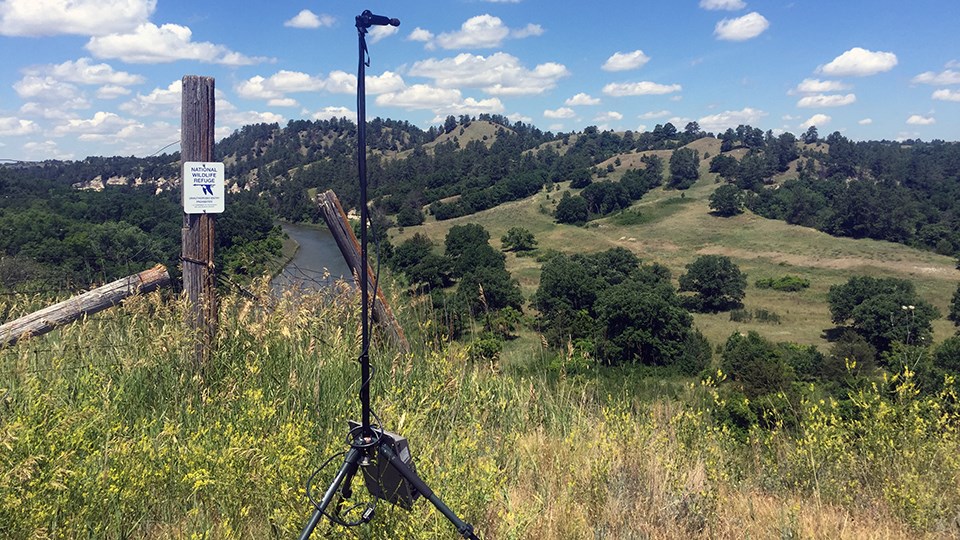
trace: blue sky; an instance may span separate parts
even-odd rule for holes
[[[911,138],[957,140],[960,123],[960,2],[953,0],[790,0],[659,0],[564,2],[533,0],[429,0],[350,2],[183,0],[0,0],[0,159],[81,159],[89,155],[148,155],[179,139],[179,80],[188,73],[216,78],[218,135],[224,136],[245,124],[343,116],[356,120],[357,37],[353,18],[365,9],[401,20],[399,28],[377,27],[368,37],[372,65],[367,69],[367,114],[409,121],[424,128],[440,124],[447,115],[496,113],[552,131],[575,131],[591,125],[618,130],[647,130],[669,121],[681,129],[692,120],[713,133],[742,124],[800,135],[812,123],[823,136],[837,130],[855,140]]]

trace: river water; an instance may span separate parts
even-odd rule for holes
[[[273,290],[283,289],[293,285],[309,289],[320,290],[340,279],[351,279],[351,272],[330,232],[325,226],[316,227],[287,223],[282,224],[283,231],[299,244],[299,248],[294,257],[272,281]]]

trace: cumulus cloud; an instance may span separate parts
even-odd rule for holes
[[[803,108],[833,107],[850,105],[856,102],[856,96],[852,93],[843,95],[839,94],[818,94],[805,96],[798,101],[797,106]]]
[[[105,85],[96,90],[96,98],[108,100],[131,94],[131,90],[125,87],[116,85]]]
[[[295,107],[299,105],[296,99],[290,98],[276,98],[268,100],[267,105],[271,107]]]
[[[871,51],[857,46],[840,55],[830,62],[817,68],[817,72],[832,76],[842,77],[847,76],[869,76],[888,71],[897,65],[898,61],[897,57],[893,52]]]
[[[428,30],[418,27],[416,27],[409,35],[407,39],[410,41],[423,42],[429,42],[433,40],[434,34]]]
[[[73,154],[61,151],[55,141],[49,140],[41,142],[33,141],[23,144],[23,156],[27,159],[35,159],[39,160],[52,159],[60,159],[67,160],[75,158]]]
[[[39,126],[34,122],[29,120],[19,119],[11,117],[0,117],[0,136],[16,136],[29,135],[40,131]]]
[[[931,125],[936,123],[935,118],[931,117],[925,117],[921,115],[914,114],[908,117],[906,123],[910,125]]]
[[[734,11],[746,8],[746,3],[742,0],[700,0],[699,5],[702,8],[708,10],[723,10]]]
[[[734,128],[741,124],[748,125],[756,125],[760,124],[763,117],[767,116],[767,113],[761,110],[747,107],[738,111],[726,111],[719,113],[702,117],[697,120],[702,130],[719,132],[729,128]]]
[[[608,58],[600,68],[606,71],[625,71],[639,68],[646,64],[651,59],[641,50],[635,50],[635,51],[624,53],[618,51]]]
[[[662,95],[681,91],[682,87],[678,84],[665,85],[648,81],[640,81],[642,82],[624,83],[612,83],[605,85],[602,91],[607,95],[619,97],[626,96],[651,95]]]
[[[114,113],[110,112],[97,111],[92,118],[86,119],[71,119],[66,122],[55,127],[53,131],[56,136],[70,135],[78,135],[86,140],[94,140],[96,135],[118,134],[121,130],[137,123],[136,121],[125,119]]]
[[[572,106],[589,106],[596,105],[600,103],[600,98],[595,98],[585,93],[578,93],[572,97],[565,100],[565,105]]]
[[[324,89],[325,81],[321,78],[312,76],[306,73],[282,70],[267,78],[260,76],[255,76],[238,84],[235,89],[238,96],[245,99],[279,99],[284,98],[286,93],[318,91]]]
[[[230,50],[226,46],[205,42],[192,42],[192,31],[188,27],[175,24],[165,24],[159,27],[151,23],[143,23],[131,32],[121,34],[117,33],[92,37],[85,47],[97,58],[116,58],[128,63],[166,63],[182,60],[192,60],[200,62],[236,66],[257,64],[268,60],[261,57],[249,57]]]
[[[538,65],[531,70],[522,65],[519,59],[507,53],[499,52],[487,57],[463,53],[452,58],[440,59],[433,58],[417,62],[409,70],[410,75],[433,79],[435,85],[441,88],[479,88],[492,95],[537,95],[554,88],[560,79],[569,75],[567,68],[561,64],[550,62]]]
[[[770,24],[768,20],[757,12],[752,12],[744,16],[732,19],[724,19],[717,23],[714,34],[718,39],[730,41],[745,41],[756,37],[768,29]]]
[[[422,109],[431,110],[438,115],[456,115],[467,114],[476,115],[486,113],[502,113],[504,109],[502,102],[497,98],[480,100],[470,97],[464,99],[460,91],[456,89],[440,88],[422,84],[416,84],[397,92],[390,92],[377,96],[376,100],[377,106],[392,106],[412,110]]]
[[[941,89],[933,92],[931,97],[936,100],[956,102],[960,102],[960,91],[955,91],[947,89]]]
[[[296,16],[284,22],[284,26],[288,27],[304,29],[314,29],[324,27],[332,27],[335,23],[335,19],[333,16],[324,14],[316,14],[307,8],[299,12]]]
[[[859,126],[860,125],[870,125],[874,122],[872,118],[865,118],[858,121]]]
[[[46,102],[67,103],[79,101],[84,105],[74,108],[85,108],[86,103],[76,85],[61,81],[49,76],[28,75],[13,84],[13,88],[22,99]]]
[[[93,36],[130,31],[147,21],[156,8],[156,0],[72,0],[68,2],[61,0],[6,0],[0,4],[0,35],[15,36],[46,36],[68,34],[87,36]]]
[[[79,84],[90,85],[105,85],[126,86],[140,84],[145,80],[143,76],[129,73],[124,71],[117,71],[111,66],[105,63],[92,64],[90,58],[81,58],[75,61],[67,61],[60,64],[54,64],[39,66],[32,66],[26,69],[25,73],[38,76],[49,76],[62,81]]]
[[[120,105],[120,110],[135,116],[145,116],[156,115],[172,117],[178,116],[180,112],[182,88],[182,80],[175,80],[165,88],[156,88],[146,95],[138,93],[136,97]],[[219,103],[217,103],[218,110],[220,110]]]
[[[544,110],[543,115],[545,118],[558,119],[572,118],[576,115],[575,111],[567,107],[563,107],[553,110]]]
[[[594,118],[594,122],[600,123],[613,122],[619,121],[623,119],[623,115],[616,111],[608,111],[598,115]]]
[[[234,129],[241,127],[245,125],[261,123],[274,123],[283,124],[286,120],[284,116],[273,112],[243,111],[233,111],[223,115],[218,115],[218,122],[222,122],[225,126]]]
[[[544,31],[539,25],[531,24],[519,29],[511,29],[498,17],[487,14],[472,17],[463,23],[458,31],[441,33],[436,38],[436,44],[445,49],[492,48],[500,46],[505,39],[512,37],[517,39],[541,35]],[[422,31],[418,36],[425,36]]]
[[[658,111],[649,111],[638,116],[639,119],[650,120],[650,119],[665,118],[670,116],[671,112],[667,110],[662,110]]]
[[[375,26],[370,29],[369,34],[370,43],[373,44],[399,32],[399,28],[392,26]]]
[[[330,107],[325,107],[311,114],[310,115],[311,119],[316,120],[325,120],[348,117],[356,117],[356,112],[344,107],[338,107],[328,106]]]
[[[919,74],[912,79],[912,82],[916,84],[925,84],[941,86],[950,85],[955,85],[960,84],[960,71],[955,71],[951,69],[947,69],[939,73],[929,71]]]
[[[801,94],[819,94],[829,92],[841,91],[850,89],[850,85],[837,81],[814,79],[806,78],[791,92]]]
[[[822,127],[830,123],[833,117],[823,114],[819,113],[814,115],[798,126],[802,129],[807,129],[812,126],[817,126]]]

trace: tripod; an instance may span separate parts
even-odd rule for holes
[[[361,352],[358,360],[361,368],[361,385],[359,391],[361,406],[361,423],[351,422],[348,436],[350,447],[341,466],[319,502],[314,502],[314,512],[299,536],[299,540],[308,540],[338,492],[342,501],[350,498],[352,494],[351,484],[357,473],[362,471],[368,491],[374,496],[409,509],[418,496],[423,495],[452,523],[463,538],[478,540],[471,525],[460,519],[430,488],[417,474],[405,438],[372,424],[369,387],[372,375],[369,356],[370,336],[369,311],[367,233],[368,220],[366,160],[365,68],[369,63],[365,34],[372,25],[399,26],[399,20],[372,14],[368,9],[355,18],[359,42],[358,90],[357,98],[358,118],[358,169],[360,186],[361,232],[361,267],[358,271],[361,291]],[[355,524],[366,523],[373,519],[373,508],[368,506]],[[344,524],[341,520],[330,517],[333,521]]]

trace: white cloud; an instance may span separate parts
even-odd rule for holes
[[[623,119],[623,115],[616,111],[607,111],[596,116],[593,121],[599,123],[615,122]]]
[[[575,111],[567,107],[563,107],[553,110],[544,110],[543,115],[545,118],[558,119],[572,118],[576,115]]]
[[[290,98],[276,98],[268,100],[267,105],[271,107],[295,107],[299,105],[296,99]]]
[[[86,119],[72,119],[55,127],[53,131],[56,136],[73,135],[77,135],[87,138],[84,140],[94,140],[96,135],[115,135],[125,128],[138,123],[135,121],[125,119],[114,113],[110,112],[97,111],[92,118]]]
[[[377,106],[390,106],[413,110],[422,109],[431,110],[438,115],[461,114],[501,113],[504,109],[502,102],[497,98],[478,100],[474,98],[462,98],[460,90],[433,87],[428,85],[416,84],[397,92],[387,92],[376,97]]]
[[[601,102],[599,98],[595,98],[585,93],[578,93],[572,97],[565,100],[565,105],[572,106],[586,106],[597,105]]]
[[[492,48],[500,46],[504,40],[510,37],[517,39],[542,35],[544,31],[540,25],[531,24],[519,29],[509,29],[500,18],[489,14],[485,14],[472,17],[463,23],[459,31],[440,33],[435,42],[443,49]],[[422,31],[417,34],[420,41],[428,34]],[[414,32],[422,30],[418,28]],[[412,34],[410,39],[414,39]]]
[[[929,71],[919,74],[912,79],[912,83],[936,85],[940,86],[960,84],[960,71],[956,71],[948,69],[938,73]]]
[[[832,76],[868,76],[888,71],[897,65],[898,61],[897,57],[893,52],[871,51],[858,47],[854,47],[837,57],[827,64],[817,68],[817,72]]]
[[[511,37],[515,39],[523,39],[529,37],[536,37],[541,36],[544,32],[543,28],[537,24],[530,23],[525,28],[511,30]]]
[[[27,135],[39,132],[40,128],[34,121],[19,119],[11,117],[0,117],[0,136],[18,136]]]
[[[19,110],[22,115],[32,117],[56,120],[62,120],[72,118],[78,117],[72,110],[89,108],[89,104],[85,101],[81,101],[82,107],[74,106],[71,102],[41,103],[31,101],[23,104]]]
[[[336,22],[334,16],[323,14],[317,15],[307,8],[299,12],[296,16],[284,22],[284,26],[288,27],[304,29],[314,29],[324,27],[332,27]]]
[[[763,117],[767,116],[767,113],[761,110],[748,107],[738,111],[726,111],[719,113],[702,117],[697,120],[702,130],[718,132],[730,128],[734,128],[741,124],[748,125],[758,125]]]
[[[768,20],[757,12],[752,12],[741,17],[732,19],[724,19],[717,23],[714,34],[718,39],[732,41],[745,41],[756,37],[768,29],[770,24]]]
[[[600,68],[606,71],[625,71],[639,68],[646,64],[651,59],[640,49],[627,53],[617,52],[610,56]]]
[[[277,123],[282,125],[286,120],[284,116],[273,112],[241,111],[234,111],[223,115],[218,114],[218,124],[234,129],[241,127],[245,125],[261,123]]]
[[[138,93],[136,97],[120,105],[119,110],[135,116],[143,116],[158,115],[172,117],[180,115],[182,87],[182,80],[174,80],[166,89],[156,88],[146,95]],[[218,102],[217,104],[218,111],[220,108]]]
[[[28,74],[39,76],[50,76],[58,80],[72,83],[88,85],[106,85],[127,86],[144,83],[145,77],[122,71],[116,71],[107,63],[91,64],[91,58],[81,58],[75,61],[67,61],[63,63],[54,65],[32,66],[23,71]]]
[[[822,127],[830,123],[832,119],[830,116],[823,114],[819,113],[814,115],[798,126],[802,129],[807,129],[812,126]]]
[[[344,107],[334,107],[326,107],[310,115],[313,120],[325,120],[337,118],[352,117],[356,117],[356,112]]]
[[[859,126],[860,125],[870,125],[874,122],[872,118],[865,118],[858,121]]]
[[[156,8],[156,0],[6,0],[0,4],[0,35],[15,36],[46,36],[68,34],[91,36],[130,31],[147,21]]]
[[[428,30],[423,29],[417,26],[409,35],[407,39],[410,41],[421,42],[428,42],[434,39],[434,34]]]
[[[97,58],[116,58],[128,63],[167,63],[179,60],[191,60],[208,63],[236,66],[256,64],[268,60],[260,57],[250,57],[231,51],[226,46],[205,42],[193,42],[190,27],[174,24],[165,24],[159,27],[152,23],[145,23],[140,25],[131,33],[120,34],[116,33],[103,36],[93,36],[85,46]]]
[[[312,76],[306,73],[282,70],[267,78],[260,76],[255,76],[238,84],[235,89],[238,96],[245,99],[282,99],[287,93],[319,91],[325,87],[325,81],[321,78]]]
[[[106,100],[113,99],[130,94],[131,90],[125,87],[116,85],[104,85],[97,90],[96,93],[97,98]]]
[[[742,0],[700,0],[699,5],[702,8],[708,10],[724,10],[733,11],[743,9],[748,5]]]
[[[947,89],[941,89],[933,92],[931,97],[936,100],[956,102],[960,102],[960,91],[955,91]]]
[[[832,92],[848,90],[851,86],[840,81],[812,79],[808,78],[803,80],[792,92],[802,94],[819,94],[827,92]]]
[[[833,107],[850,105],[856,102],[856,96],[852,93],[843,95],[839,94],[820,94],[805,96],[798,101],[797,106],[803,108]]]
[[[369,31],[370,44],[374,44],[386,38],[399,32],[399,28],[392,26],[384,26],[373,26]]]
[[[23,144],[23,154],[24,158],[32,160],[60,159],[65,160],[74,159],[73,153],[65,153],[60,150],[56,142],[50,140],[39,142],[33,141]]]
[[[632,83],[612,83],[605,85],[602,91],[607,95],[620,97],[625,96],[652,95],[662,95],[681,91],[682,87],[679,84],[665,85],[648,81],[643,81]]]
[[[491,95],[533,95],[540,94],[555,87],[559,79],[569,75],[567,68],[561,64],[550,62],[538,65],[532,71],[522,65],[518,58],[506,53],[499,52],[487,57],[463,53],[452,58],[440,59],[429,59],[417,62],[409,70],[410,75],[431,78],[439,88],[480,88]]]
[[[48,103],[65,103],[78,101],[84,105],[74,108],[84,108],[88,105],[76,86],[72,84],[60,81],[50,76],[27,75],[12,85],[20,98]]]
[[[649,111],[638,116],[639,119],[649,120],[651,119],[664,118],[670,116],[671,112],[667,110],[662,110],[658,111]]]
[[[931,125],[936,123],[935,118],[931,117],[926,117],[919,115],[914,114],[909,117],[906,121],[907,124],[912,125]]]

